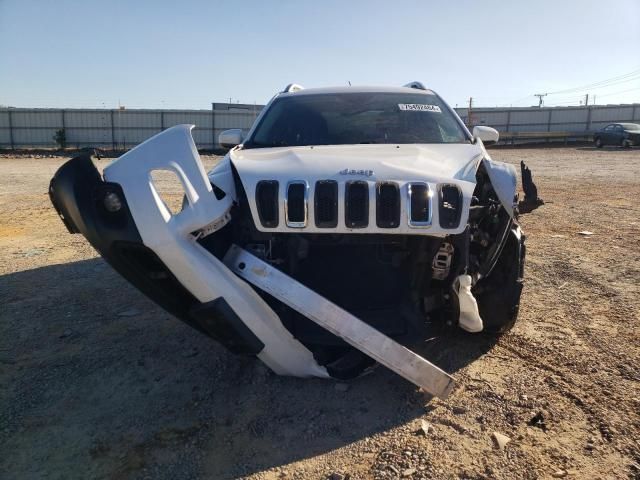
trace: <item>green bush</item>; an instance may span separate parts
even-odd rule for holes
[[[66,140],[66,133],[64,128],[56,131],[55,135],[53,137],[54,140],[58,145],[61,150],[64,150],[66,146],[67,141]]]

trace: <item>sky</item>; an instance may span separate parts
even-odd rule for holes
[[[611,2],[584,0],[473,1],[469,0],[394,1],[332,0],[194,1],[134,0],[0,0],[0,105],[22,107],[191,108],[211,109],[211,102],[264,103],[291,82],[310,87],[348,85],[400,85],[417,80],[438,92],[451,106],[466,106],[471,96],[475,106],[529,106],[539,102],[532,94],[551,92],[544,99],[546,105],[578,105],[586,93],[599,104],[640,102],[640,0],[618,0]]]

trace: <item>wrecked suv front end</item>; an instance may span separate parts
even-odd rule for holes
[[[474,142],[456,117],[430,125],[428,116],[442,115],[447,107],[432,92],[397,89],[390,91],[364,90],[356,100],[339,91],[302,95],[289,91],[279,99],[294,98],[297,104],[270,103],[243,145],[235,147],[207,176],[187,125],[172,127],[123,155],[99,174],[89,156],[73,159],[58,170],[51,184],[51,199],[71,232],[81,232],[116,270],[167,310],[235,352],[256,355],[278,374],[351,378],[377,361],[435,394],[446,397],[453,384],[450,376],[408,349],[449,325],[457,325],[474,333],[482,330],[503,331],[515,322],[522,283],[524,239],[514,217],[515,171],[511,166],[492,161],[479,140]],[[172,214],[160,197],[150,175],[153,170],[170,170],[177,175],[186,193],[182,211]],[[409,142],[414,123],[440,138],[441,142]],[[313,101],[325,105],[338,95],[335,109],[314,117]],[[343,133],[354,125],[362,126],[351,134]],[[369,135],[356,143],[352,135]],[[376,108],[363,108],[368,98]],[[271,128],[261,138],[261,125]],[[371,112],[380,112],[379,118],[369,119]]]

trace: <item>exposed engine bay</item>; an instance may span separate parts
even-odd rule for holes
[[[515,221],[507,214],[495,192],[485,169],[481,164],[477,172],[467,228],[461,234],[444,237],[372,234],[296,234],[266,233],[256,230],[241,183],[236,181],[236,189],[243,192],[231,213],[232,220],[226,229],[215,235],[202,237],[198,242],[218,257],[233,244],[240,246],[402,344],[410,346],[453,326],[457,326],[460,317],[457,278],[468,274],[473,284],[472,292],[477,301],[482,324],[460,326],[470,331],[500,332],[509,328],[517,317],[519,296],[523,278],[524,240]],[[370,358],[354,350],[341,339],[271,296],[264,295],[265,299],[279,316],[287,330],[313,352],[319,364],[327,367],[335,378],[351,378],[374,363]],[[504,248],[506,257],[499,261]],[[504,289],[506,284],[512,285],[511,289]]]

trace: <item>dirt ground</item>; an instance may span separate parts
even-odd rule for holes
[[[515,163],[523,158],[531,168],[546,205],[520,219],[527,236],[526,282],[519,321],[511,332],[496,341],[481,335],[454,334],[426,343],[420,352],[456,377],[459,385],[447,401],[432,399],[384,368],[344,385],[325,380],[276,377],[258,361],[235,356],[167,314],[114,273],[80,235],[69,235],[47,200],[48,181],[64,158],[0,157],[0,477],[8,479],[133,478],[173,479],[192,478],[308,479],[343,478],[527,479],[544,478],[617,479],[640,476],[640,150],[567,147],[543,149],[495,149],[493,158]],[[505,449],[498,449],[492,437],[495,431],[511,438]],[[425,420],[430,427],[426,435],[419,431]],[[205,157],[207,168],[215,163],[216,157]]]

